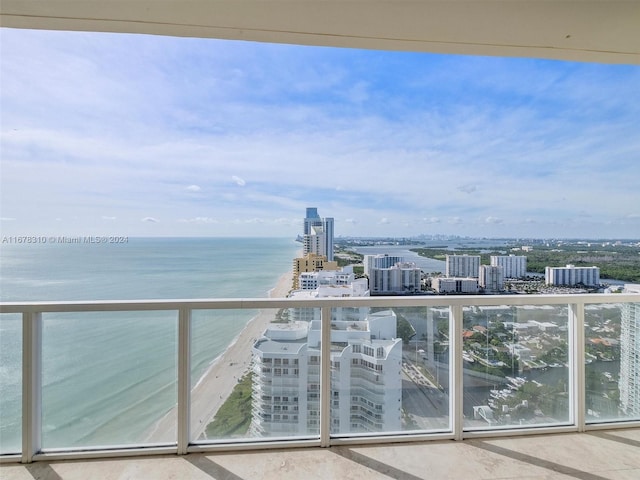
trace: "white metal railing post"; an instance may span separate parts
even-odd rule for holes
[[[450,375],[449,382],[450,386],[449,390],[452,427],[455,440],[463,440],[463,387],[463,363],[462,359],[463,347],[462,337],[463,323],[463,307],[460,305],[452,305],[450,308],[450,325],[452,326],[450,334]]]
[[[569,319],[570,345],[570,366],[569,370],[570,374],[571,396],[572,400],[571,404],[573,413],[572,420],[575,424],[581,433],[585,430],[586,399],[585,354],[585,326],[584,303],[576,303],[568,305]]]
[[[190,441],[190,412],[191,390],[191,370],[190,366],[191,354],[191,309],[187,307],[183,307],[179,309],[178,322],[178,396],[177,403],[178,407],[177,412],[177,453],[181,455],[186,454]]]
[[[35,454],[41,450],[42,395],[42,313],[23,312],[22,317],[23,340],[22,349],[22,456],[21,463],[31,463]]]
[[[331,346],[331,307],[321,307],[321,325],[320,368],[320,439],[321,447],[330,447],[331,408],[331,360],[330,356]]]

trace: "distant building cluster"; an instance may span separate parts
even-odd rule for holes
[[[331,328],[331,395],[333,407],[331,417],[331,431],[337,433],[396,431],[401,429],[401,396],[402,340],[396,337],[397,319],[392,311],[370,313],[369,307],[341,307],[332,309]],[[307,435],[319,431],[320,411],[320,361],[321,317],[319,308],[293,307],[288,309],[286,322],[271,324],[254,346],[253,395],[251,432],[257,436]],[[304,222],[303,257],[294,259],[294,289],[289,293],[289,298],[300,299],[335,297],[365,297],[371,294],[367,278],[355,278],[352,266],[340,270],[333,258],[333,218],[319,218],[316,208],[308,208]],[[420,289],[420,270],[398,258],[386,258],[371,261],[371,268],[380,279],[378,290],[386,292]]]
[[[330,432],[336,434],[400,431],[402,427],[402,375],[403,367],[402,340],[398,338],[398,319],[393,310],[371,312],[369,307],[331,307],[330,354]],[[301,436],[318,434],[320,428],[321,328],[321,308],[293,306],[279,314],[279,323],[272,323],[255,343],[252,384],[252,420],[250,430],[253,435],[261,437]],[[421,293],[423,277],[419,267],[400,256],[385,254],[363,256],[363,277],[356,277],[353,266],[340,268],[333,258],[333,218],[320,218],[316,208],[308,208],[304,219],[303,256],[293,261],[294,285],[288,297],[301,300],[336,297],[367,297],[371,295],[405,295]],[[431,287],[440,294],[475,294],[481,291],[491,293],[504,291],[505,280],[514,282],[527,276],[527,257],[515,255],[491,256],[489,265],[481,265],[481,255],[452,255],[446,255],[445,276],[431,278]],[[633,303],[624,303],[621,316],[620,395],[620,408],[629,416],[640,416],[640,388],[637,380],[640,370],[637,353],[640,348],[640,307]],[[517,341],[517,335],[557,335],[561,327],[550,320],[533,318],[525,322],[505,321],[504,326],[514,332],[515,339],[504,343],[503,350],[524,364],[538,364],[531,346]],[[600,283],[599,268],[568,265],[564,267],[546,267],[545,280],[548,285],[569,286],[579,285],[596,286]],[[497,346],[478,346],[474,349],[485,352],[484,361],[491,366],[502,366]],[[488,421],[494,421],[489,406],[476,406],[473,411]],[[478,325],[463,333],[464,339],[487,331],[486,327]],[[626,291],[640,293],[640,285],[625,285]],[[469,362],[475,358],[467,353]],[[555,363],[549,367],[563,366]],[[500,307],[476,307],[495,309]]]
[[[504,282],[506,278],[516,279],[526,276],[527,262],[526,256],[509,255],[505,256],[490,256],[490,265],[482,265],[480,255],[453,255],[446,255],[445,264],[445,278],[433,279],[431,286],[438,293],[457,293],[472,294],[477,293],[480,289],[488,293],[504,291]]]

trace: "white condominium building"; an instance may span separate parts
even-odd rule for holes
[[[581,284],[587,286],[596,286],[600,285],[600,269],[597,267],[576,267],[573,265],[568,265],[565,267],[551,267],[547,266],[545,269],[545,282],[547,285],[570,286]]]
[[[521,278],[527,275],[527,257],[525,256],[507,255],[509,256],[490,256],[490,262],[491,266],[499,266],[503,267],[503,272],[504,278]]]
[[[399,262],[392,266],[387,268],[371,268],[369,279],[369,288],[372,295],[399,294],[409,294],[421,292],[421,270],[415,263],[407,262]]]
[[[437,293],[449,293],[470,294],[474,294],[478,293],[478,278],[451,278],[437,277],[432,280],[432,288],[436,290]]]
[[[479,273],[479,286],[485,289],[485,291],[495,292],[502,291],[504,287],[504,281],[503,266],[481,265]]]
[[[329,271],[304,272],[300,273],[298,280],[299,289],[304,290],[315,290],[322,286],[328,286],[349,285],[353,283],[355,279],[354,273],[351,271],[347,272],[339,271]]]
[[[364,255],[363,261],[364,273],[371,279],[371,270],[374,268],[389,268],[393,266],[398,263],[404,262],[404,258],[402,256],[398,256],[385,254],[379,254],[375,255]]]
[[[306,209],[306,216],[304,220],[303,241],[303,250],[304,254],[313,253],[326,256],[328,261],[334,261],[334,218],[322,218],[318,215],[317,208],[311,207]]]
[[[459,277],[478,278],[479,274],[480,260],[481,256],[459,255],[446,255],[445,275],[448,277]]]
[[[327,249],[327,239],[323,227],[320,225],[312,225],[310,228],[310,233],[303,236],[303,255],[314,254],[320,256],[325,256],[328,260]]]
[[[396,431],[401,430],[402,379],[401,375],[402,357],[402,340],[396,338],[396,316],[391,310],[368,315],[364,321],[331,320],[331,433],[344,433]],[[319,431],[320,405],[320,321],[271,324],[254,346],[254,356],[251,433],[256,436],[267,437],[290,435],[317,435]]]
[[[368,283],[366,278],[354,279],[350,284],[331,284],[319,285],[315,290],[294,290],[288,297],[296,299],[310,299],[330,297],[365,297],[369,296]],[[332,318],[337,319],[360,321],[364,320],[369,310],[368,307],[337,307],[332,309]],[[298,307],[293,307],[289,309],[289,319],[292,321],[312,321],[320,319],[320,308]]]
[[[623,303],[622,307],[620,348],[620,373],[619,377],[620,407],[627,416],[640,418],[640,359],[639,355],[640,349],[640,303]],[[624,293],[640,293],[640,284],[625,284]]]

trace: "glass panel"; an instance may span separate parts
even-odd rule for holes
[[[44,449],[153,443],[175,443],[177,387],[177,312],[93,312],[81,313],[43,314],[43,348],[42,437]],[[173,427],[166,429],[160,421],[163,417]]]
[[[537,305],[533,306],[504,306],[470,307],[464,309],[463,332],[463,383],[464,427],[469,429],[478,428],[482,429],[521,426],[565,424],[570,421],[570,387],[568,361],[568,308],[564,306]]]
[[[21,449],[22,435],[21,427],[22,413],[22,316],[18,314],[5,314],[0,314],[0,450],[0,454],[20,453]]]
[[[640,362],[638,356],[640,349],[640,303],[627,303],[625,304],[598,304],[585,306],[585,353],[586,415],[587,423],[609,422],[619,420],[640,420]]]
[[[400,308],[333,308],[331,341],[331,435],[340,436],[364,434],[396,433],[410,431],[450,431],[448,364],[449,308],[406,307]]]
[[[198,442],[247,439],[252,440],[283,438],[306,438],[319,436],[320,376],[320,309],[293,308],[285,309],[199,311],[193,312],[192,337],[193,360],[192,377],[191,431],[192,439]]]

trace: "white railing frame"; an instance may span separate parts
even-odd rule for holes
[[[0,313],[22,313],[23,330],[22,357],[23,399],[22,454],[2,456],[0,460],[19,461],[26,463],[42,459],[101,458],[134,455],[175,453],[180,455],[195,451],[259,449],[288,446],[327,446],[344,444],[389,443],[416,440],[450,438],[458,440],[471,437],[511,435],[637,426],[640,422],[612,422],[603,424],[587,425],[585,419],[584,321],[586,304],[614,304],[640,301],[640,294],[566,294],[558,295],[435,296],[291,299],[126,300],[118,301],[0,303]],[[79,451],[64,449],[41,452],[42,384],[42,317],[44,313],[66,312],[163,311],[178,311],[178,360],[177,437],[174,445],[128,445],[102,450],[83,449]],[[191,371],[190,364],[191,315],[194,310],[263,309],[290,308],[292,307],[320,308],[322,321],[321,343],[320,432],[318,438],[285,439],[262,442],[220,442],[204,445],[191,443],[190,434]],[[450,432],[437,434],[404,433],[370,436],[332,437],[330,431],[331,386],[330,377],[330,331],[331,309],[335,307],[406,307],[410,306],[449,307],[451,331],[450,394]],[[521,306],[526,305],[564,305],[569,307],[570,380],[571,390],[571,425],[545,428],[508,428],[497,430],[465,431],[463,421],[463,385],[462,340],[463,308],[470,306],[495,306],[499,305]]]

